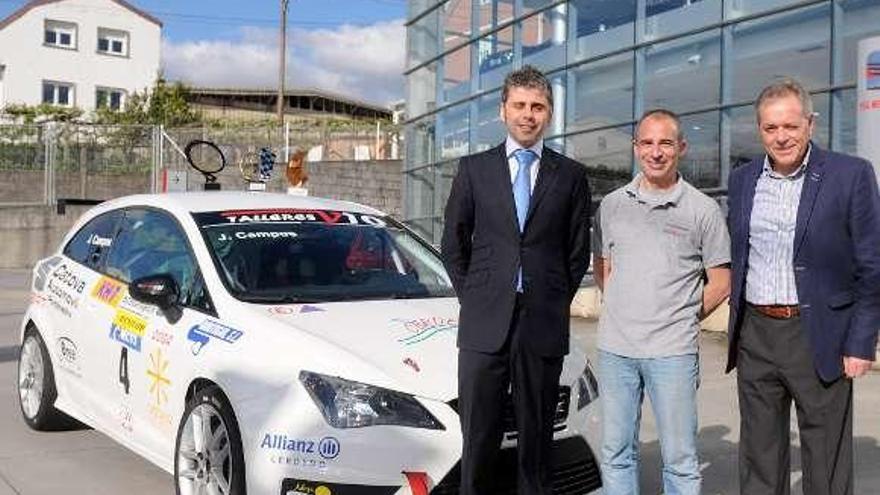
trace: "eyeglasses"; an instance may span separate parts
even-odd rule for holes
[[[657,146],[665,153],[671,153],[675,152],[677,148],[678,142],[674,140],[669,140],[665,139],[655,143],[650,140],[645,139],[641,140],[633,140],[633,144],[638,148],[645,150]]]

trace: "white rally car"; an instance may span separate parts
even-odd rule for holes
[[[174,475],[177,494],[425,495],[457,493],[461,437],[457,407],[456,340],[458,305],[436,251],[402,225],[378,211],[352,203],[263,193],[208,192],[133,196],[102,203],[83,216],[65,238],[58,252],[35,266],[31,302],[23,321],[18,384],[24,420],[34,429],[49,430],[72,417],[90,425]],[[560,384],[555,434],[553,479],[556,494],[586,494],[601,485],[591,448],[598,432],[596,381],[586,357],[576,349],[566,358]],[[498,493],[515,493],[515,426],[508,413]]]

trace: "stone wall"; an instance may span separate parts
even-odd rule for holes
[[[308,165],[310,178],[307,187],[311,196],[353,201],[373,207],[399,218],[402,211],[402,177],[400,161],[314,162]],[[66,215],[58,215],[54,207],[44,206],[0,206],[0,235],[3,241],[0,251],[0,268],[14,268],[29,267],[56,249],[62,237],[87,207],[68,206]],[[104,199],[149,191],[149,177],[142,173],[109,175],[99,174],[84,176],[74,173],[56,175],[57,197]],[[17,171],[13,172],[0,172],[0,203],[43,202],[44,176],[42,171]],[[224,190],[244,189],[244,184],[240,177],[230,175],[221,178]],[[274,178],[268,190],[281,191],[286,190],[282,176]],[[198,188],[200,177],[188,179],[192,190]]]

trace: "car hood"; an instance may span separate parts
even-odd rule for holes
[[[398,390],[415,395],[446,402],[457,397],[457,338],[459,305],[455,298],[434,298],[381,301],[369,301],[266,306],[258,307],[275,320],[308,333],[356,356],[386,375]],[[366,382],[363,377],[345,376],[343,378]]]

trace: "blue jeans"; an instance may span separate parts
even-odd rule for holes
[[[601,451],[602,475],[605,495],[637,495],[639,491],[639,434],[642,401],[647,390],[657,424],[663,464],[663,479],[664,495],[700,495],[701,477],[696,445],[697,433],[697,407],[696,394],[699,383],[699,363],[697,354],[657,358],[628,358],[599,350],[600,388],[603,406],[603,443]]]

